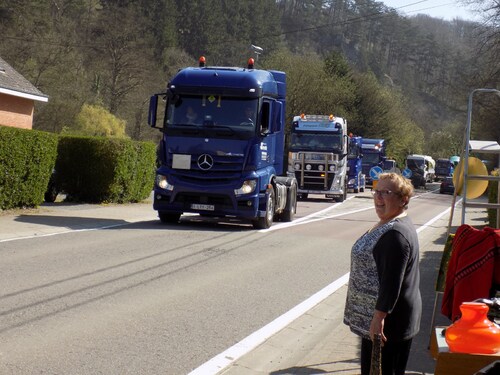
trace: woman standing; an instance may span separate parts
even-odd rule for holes
[[[356,241],[352,249],[351,258],[351,269],[344,315],[344,323],[348,325],[353,333],[361,336],[361,375],[368,375],[370,371],[372,345],[375,335],[380,335],[382,339],[382,375],[404,375],[413,337],[419,332],[422,305],[419,287],[420,280],[419,267],[419,252],[418,237],[413,224],[406,213],[410,198],[413,194],[413,186],[409,180],[396,173],[385,173],[380,175],[376,189],[372,190],[376,212],[379,220],[373,227]]]

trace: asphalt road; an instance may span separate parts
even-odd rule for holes
[[[149,203],[122,206],[68,205],[58,203],[27,213],[3,213],[0,217],[0,302],[0,374],[186,374],[291,309],[348,272],[350,249],[355,239],[376,222],[369,193],[354,195],[340,205],[320,197],[299,203],[298,213],[293,223],[276,223],[270,230],[256,231],[248,223],[202,218],[195,216],[184,217],[179,225],[161,225]],[[413,199],[409,212],[416,226],[422,226],[432,218],[450,207],[451,196],[425,193]]]

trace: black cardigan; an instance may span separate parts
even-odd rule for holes
[[[382,235],[372,251],[377,267],[380,286],[376,309],[389,314],[385,317],[384,332],[390,341],[406,340],[415,336],[419,332],[422,308],[421,296],[419,286],[420,282],[419,263],[419,251],[418,236],[409,216],[396,219],[392,229]]]

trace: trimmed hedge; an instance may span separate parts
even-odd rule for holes
[[[139,142],[126,139],[95,137],[61,136],[59,142],[56,166],[56,186],[67,194],[67,200],[82,202],[97,203],[107,202],[112,203],[138,202],[147,198],[150,194],[153,188],[156,165],[156,146],[151,142]]]
[[[39,131],[0,126],[0,209],[7,209],[29,207],[35,207],[41,204],[56,160],[58,138],[55,134]]]
[[[488,202],[491,203],[497,203],[498,195],[498,186],[499,182],[495,181],[489,181],[488,188]],[[497,210],[495,209],[488,209],[488,216],[489,226],[493,228],[497,228]],[[499,171],[500,170],[496,169],[492,171],[491,170],[491,175],[494,176],[499,176]]]

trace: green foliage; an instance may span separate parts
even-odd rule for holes
[[[153,188],[156,156],[156,146],[150,142],[137,142],[126,139],[90,137],[62,136],[59,143],[57,160],[56,164],[57,178],[56,184],[67,194],[69,200],[85,202],[114,202],[118,203],[131,202],[137,202],[147,198]]]
[[[393,130],[384,117],[378,120],[372,115],[381,114],[380,105],[387,102],[390,107],[393,93],[406,99],[390,119],[408,124],[402,127],[411,131],[416,123],[426,136],[424,142],[419,139],[414,148],[419,149],[433,141],[432,133],[457,123],[465,123],[467,94],[476,87],[498,87],[500,78],[497,66],[500,44],[495,22],[500,12],[498,8],[490,8],[490,24],[480,25],[464,20],[445,21],[425,16],[402,17],[379,1],[255,0],[251,2],[244,0],[158,0],[118,1],[80,0],[50,2],[30,1],[5,1],[0,6],[2,42],[0,46],[0,55],[50,98],[48,103],[36,106],[34,128],[59,133],[65,127],[73,128],[82,104],[98,104],[127,123],[126,133],[138,141],[158,137],[145,126],[147,100],[152,93],[163,91],[169,79],[180,66],[195,65],[199,55],[205,54],[209,65],[230,65],[243,66],[250,55],[250,43],[265,48],[256,66],[285,70],[289,75],[288,119],[300,111],[323,113],[332,111],[347,118],[351,127],[361,134],[367,130],[386,134]],[[498,102],[483,103],[481,112],[474,110],[480,133],[498,136]],[[389,90],[390,96],[380,92],[370,79],[364,82],[353,75],[373,74],[375,81]],[[391,144],[402,150],[410,145],[393,134]],[[379,101],[366,97],[369,92],[382,96]],[[478,7],[487,8],[493,1],[482,1]],[[425,151],[432,154],[436,148]]]
[[[28,130],[0,126],[0,209],[6,209],[26,207],[35,207],[43,202],[44,196],[56,159],[58,138],[56,135],[40,131]]]
[[[498,186],[499,186],[497,181],[489,181],[488,186],[488,202],[498,204]],[[489,226],[493,228],[497,228],[497,214],[498,210],[494,209],[487,209]],[[500,176],[500,169],[494,169],[491,173],[492,176]]]
[[[413,153],[421,153],[424,142],[424,135],[422,130],[409,118],[407,113],[404,108],[405,105],[401,94],[393,89],[381,86],[373,74],[356,74],[354,78],[356,82],[356,91],[357,99],[353,119],[350,130],[354,133],[362,136],[366,138],[381,138],[387,140],[387,153],[389,157],[395,159],[399,165],[402,165],[407,155]]]
[[[327,71],[324,60],[315,55],[294,55],[286,51],[280,51],[265,59],[262,64],[265,68],[285,71],[287,75],[287,110],[286,115],[287,123],[290,127],[294,116],[302,113],[311,114],[332,114],[350,119],[350,110],[355,98],[354,85],[348,75],[344,74],[340,76],[333,69]]]
[[[440,158],[448,158],[453,155],[459,155],[464,147],[463,143],[464,139],[464,125],[456,124],[451,124],[446,126],[441,130],[433,131],[428,138],[426,153],[432,155],[435,159]]]
[[[84,104],[80,112],[76,117],[75,121],[76,125],[73,131],[77,134],[89,136],[99,136],[123,138],[127,137],[125,130],[126,122],[119,119],[101,106]],[[71,133],[71,130],[66,131]]]

